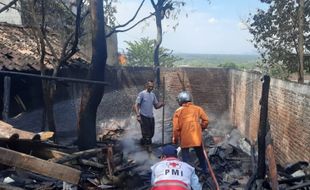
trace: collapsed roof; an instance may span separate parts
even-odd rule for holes
[[[39,61],[40,57],[39,47],[39,39],[33,32],[30,28],[23,27],[14,25],[10,25],[5,23],[0,23],[0,70],[32,71],[40,71],[40,65]],[[62,45],[58,35],[49,30],[48,39],[57,55],[61,55]],[[85,67],[87,63],[82,53],[80,51],[71,57],[67,64],[74,67]],[[45,68],[49,70],[55,67],[56,60],[52,53],[50,48],[46,47],[46,53],[44,63]]]

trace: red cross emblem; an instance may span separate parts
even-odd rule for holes
[[[181,166],[181,164],[176,162],[169,162],[168,164],[168,168],[179,169]]]

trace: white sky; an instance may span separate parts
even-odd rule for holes
[[[254,47],[249,41],[251,37],[242,21],[246,20],[250,12],[254,13],[258,7],[262,7],[261,3],[257,0],[211,0],[211,4],[206,0],[187,0],[185,8],[179,18],[179,25],[175,31],[167,25],[173,25],[177,22],[169,20],[170,21],[165,20],[163,24],[164,35],[162,44],[163,46],[172,50],[177,53],[197,53],[201,54],[205,53],[214,54],[253,54],[257,53]],[[123,41],[139,41],[140,38],[145,37],[152,39],[156,39],[156,26],[153,18],[139,25],[135,28],[125,33],[118,33],[118,42],[119,50],[126,50],[126,43]],[[125,23],[128,19],[132,17],[140,2],[140,0],[123,0],[117,4],[117,21],[121,24]],[[152,11],[152,8],[149,0],[146,1],[139,15],[140,19]],[[188,13],[188,17],[184,16]]]

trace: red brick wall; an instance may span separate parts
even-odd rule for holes
[[[162,75],[165,77],[166,83],[167,94],[171,96],[175,102],[175,98],[182,89],[182,84],[179,79],[178,74],[183,82],[184,79],[185,89],[192,93],[194,103],[203,107],[211,114],[220,115],[229,110],[228,109],[229,83],[228,84],[229,71],[224,69],[202,68],[174,68],[170,69],[164,69]]]
[[[271,84],[271,89],[269,99],[269,115],[272,133],[273,139],[274,137],[275,150],[278,160],[282,163],[288,163],[303,160],[310,161],[310,85],[302,85],[295,83],[272,79]]]
[[[229,103],[231,120],[234,126],[238,127],[242,134],[243,134],[252,141],[256,141],[257,131],[259,123],[259,113],[260,111],[259,102],[261,95],[261,84],[259,75],[251,74],[244,72],[240,72],[232,70],[230,74],[230,101]]]
[[[275,79],[271,79],[269,98],[268,114],[272,135],[274,143],[277,161],[281,164],[285,164],[303,160],[310,161],[310,86],[297,84],[297,83],[288,82]],[[231,119],[233,123],[242,133],[253,141],[256,141],[260,110],[259,102],[261,95],[261,88],[260,75],[232,70],[230,73],[230,101],[229,103]]]
[[[262,84],[260,80],[261,75],[257,74],[225,69],[199,68],[167,68],[161,70],[161,76],[165,77],[166,87],[166,100],[167,108],[166,110],[167,118],[171,117],[174,111],[178,107],[175,98],[182,89],[182,85],[177,74],[184,82],[186,90],[188,90],[192,93],[194,102],[198,105],[202,106],[209,114],[211,121],[220,120],[219,117],[229,111],[231,124],[235,126],[248,138],[252,141],[256,141],[259,122],[260,108],[259,101],[261,97],[261,92]],[[273,79],[271,79],[269,99],[269,110],[268,114],[278,163],[283,164],[304,160],[310,161],[310,86]],[[113,104],[105,113],[106,117],[115,108],[117,113],[124,114],[130,110],[137,93],[143,89],[143,85],[146,80],[154,78],[153,72],[152,68],[142,68],[138,67],[132,68],[123,67],[120,71],[119,68],[111,68],[107,75],[107,80],[111,83],[106,92],[113,91],[121,92],[112,98],[124,100],[122,106],[117,106]],[[111,97],[106,96],[107,99],[102,102],[111,101]],[[125,108],[120,112],[119,107]],[[160,93],[159,99],[162,98]]]
[[[178,74],[183,82],[184,79],[185,89],[191,92],[193,97],[194,103],[205,108],[210,115],[219,115],[228,111],[228,106],[229,86],[228,80],[229,74],[229,70],[225,69],[187,68],[165,68],[161,70],[161,79],[165,76],[166,90],[166,102],[172,113],[178,106],[176,100],[178,93],[182,91],[182,84],[179,79]],[[137,93],[143,89],[143,86],[147,80],[154,79],[153,70],[152,68],[142,67],[108,67],[106,74],[106,81],[110,83],[106,88],[106,93],[123,90],[126,94],[123,106],[124,110],[130,110],[130,106],[134,103]],[[158,99],[162,100],[162,88],[155,90],[159,92]],[[111,113],[111,108],[106,111]],[[108,112],[107,115],[111,115]]]

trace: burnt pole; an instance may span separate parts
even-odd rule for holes
[[[6,76],[4,78],[4,86],[3,103],[3,111],[2,113],[3,121],[7,121],[9,117],[10,100],[11,78],[12,77]]]
[[[257,175],[257,179],[259,180],[263,180],[265,179],[266,171],[266,166],[265,162],[266,154],[266,143],[265,139],[267,132],[268,109],[268,100],[270,84],[270,76],[266,75],[264,75],[262,79],[263,84],[262,85],[262,93],[260,102],[261,108],[260,113],[260,117],[258,133],[258,138],[257,136],[258,142],[258,154]]]
[[[165,142],[164,138],[165,128],[164,123],[165,125],[165,77],[163,77],[163,104],[164,102],[162,113],[162,144],[163,146]]]

